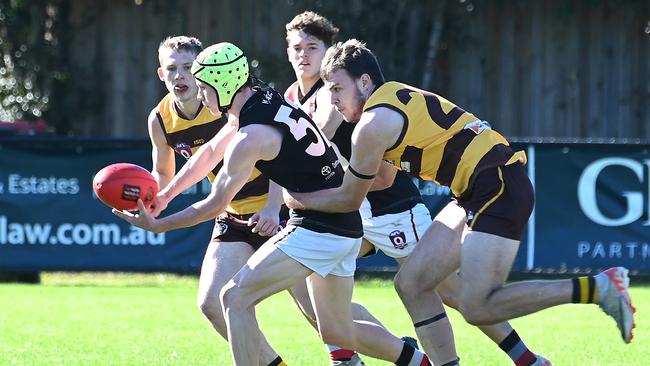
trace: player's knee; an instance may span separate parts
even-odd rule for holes
[[[333,344],[345,349],[356,349],[356,344],[354,338],[353,332],[350,331],[341,327],[321,327],[320,331],[320,335],[322,340],[325,344]]]
[[[454,309],[458,309],[458,302],[457,291],[451,287],[443,286],[438,286],[436,289],[444,304]]]
[[[487,317],[484,313],[471,309],[473,310],[466,310],[466,312],[462,314],[467,323],[471,325],[478,326],[490,325],[494,323],[488,315]]]
[[[220,302],[218,297],[214,296],[213,297],[207,296],[201,296],[197,298],[197,305],[200,310],[206,318],[213,322],[222,318],[222,310]]]
[[[414,274],[400,270],[397,274],[394,279],[394,285],[395,289],[399,295],[402,299],[416,297],[423,291],[420,287],[416,277]]]
[[[239,287],[232,281],[230,281],[220,290],[220,298],[223,309],[226,311],[233,309],[242,309],[247,307],[245,300],[244,291]]]
[[[488,325],[493,323],[490,316],[488,309],[479,302],[474,302],[471,300],[468,301],[461,298],[458,304],[458,310],[463,316],[467,323],[475,326]]]

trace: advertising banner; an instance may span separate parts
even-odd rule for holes
[[[20,143],[1,143],[0,166],[0,271],[81,270],[198,272],[213,225],[209,222],[197,227],[158,234],[147,232],[129,225],[112,214],[110,208],[96,198],[92,190],[92,180],[95,173],[106,165],[119,162],[128,162],[151,168],[149,141],[122,143],[118,146],[113,142],[28,141]],[[211,187],[203,182],[172,202],[168,210],[174,212],[201,198]]]
[[[212,221],[191,228],[155,234],[130,226],[114,216],[109,209],[94,196],[91,183],[94,174],[106,165],[119,162],[128,162],[151,168],[149,140],[119,141],[110,140],[100,141],[51,139],[47,140],[0,140],[0,271],[82,270],[111,271],[162,271],[197,274],[212,231]],[[513,271],[556,272],[583,272],[616,265],[625,265],[635,273],[650,274],[650,166],[649,147],[644,145],[530,144],[515,147],[527,151],[529,162],[527,169],[536,191],[536,205],[513,266]],[[450,200],[449,190],[434,183],[415,180],[433,216]],[[164,214],[173,213],[204,197],[210,191],[210,184],[205,180],[174,200]],[[395,261],[381,254],[358,260],[361,270],[396,270]],[[185,162],[178,159],[177,168]]]
[[[535,170],[536,205],[534,221],[534,257],[528,268],[549,268],[572,271],[582,271],[620,265],[628,267],[635,273],[650,274],[650,215],[649,211],[650,195],[650,159],[647,146],[639,145],[540,144],[534,146],[534,156],[531,160]]]

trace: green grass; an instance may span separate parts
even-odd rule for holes
[[[196,278],[169,275],[73,274],[45,273],[41,285],[0,284],[0,365],[231,365],[227,343],[217,336],[195,306]],[[633,344],[624,345],[617,333],[613,321],[605,317],[596,306],[564,305],[513,321],[515,328],[533,351],[544,354],[556,365],[650,365],[649,337],[646,331],[649,323],[644,310],[650,308],[650,287],[633,287],[632,293],[637,309],[637,327]],[[283,293],[268,299],[258,307],[258,319],[270,342],[289,364],[310,366],[327,364],[327,355],[317,335],[301,317],[287,294]],[[355,299],[363,303],[397,335],[414,335],[408,317],[389,281],[378,280],[356,282]],[[509,359],[492,343],[475,328],[468,326],[456,312],[450,310],[459,353],[464,365],[511,365]],[[390,364],[365,357],[368,366]]]

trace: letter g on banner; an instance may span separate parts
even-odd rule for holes
[[[596,182],[603,169],[607,167],[616,165],[625,167],[634,172],[642,184],[644,179],[643,169],[643,165],[637,161],[627,158],[605,158],[596,161],[590,164],[585,168],[580,177],[578,183],[578,200],[581,208],[586,216],[596,223],[605,226],[621,226],[629,224],[641,218],[643,214],[644,198],[643,193],[636,191],[623,191],[622,194],[626,199],[626,212],[623,216],[616,218],[606,217],[599,208],[597,202],[597,197]],[[646,165],[650,164],[650,160],[646,160]],[[649,225],[650,222],[645,222],[644,225]]]

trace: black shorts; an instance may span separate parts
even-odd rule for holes
[[[477,175],[470,190],[457,199],[458,204],[465,209],[468,215],[468,226],[474,231],[484,232],[520,241],[534,205],[534,190],[522,164],[518,162],[510,165],[489,168]]]
[[[271,236],[263,236],[252,232],[253,226],[248,226],[248,220],[253,214],[240,215],[226,212],[216,218],[212,236],[212,241],[221,242],[244,242],[249,244],[255,250],[259,249]],[[280,212],[280,225],[285,227],[288,217],[288,209],[282,205]]]

